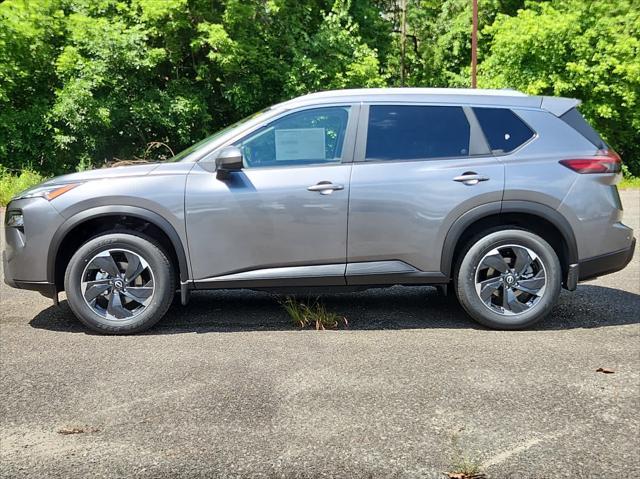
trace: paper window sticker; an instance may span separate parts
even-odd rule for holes
[[[325,128],[305,128],[303,129],[277,129],[275,132],[276,161],[313,160],[324,160],[326,155],[325,144]]]

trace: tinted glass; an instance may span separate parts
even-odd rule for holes
[[[245,167],[305,165],[329,163],[340,163],[342,155],[342,151],[349,115],[349,107],[329,107],[302,111],[288,115],[275,121],[241,141],[239,145],[243,152]]]
[[[390,106],[372,105],[370,109],[366,153],[366,160],[402,160],[469,156],[470,127],[462,108],[441,106],[404,106],[396,105]]]
[[[491,149],[495,153],[506,153],[512,151],[533,137],[534,133],[513,111],[503,108],[474,108],[473,110],[478,120]]]

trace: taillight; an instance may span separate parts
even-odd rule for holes
[[[613,150],[599,150],[595,156],[583,158],[561,160],[560,164],[580,174],[591,174],[614,173],[619,173],[621,170],[621,160],[619,155]]]

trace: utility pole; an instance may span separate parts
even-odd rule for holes
[[[471,49],[471,87],[475,89],[477,86],[477,51],[478,17],[478,0],[472,0],[472,26]]]
[[[406,39],[407,27],[406,20],[407,0],[400,0],[400,11],[401,15],[400,28],[401,40],[400,38],[401,46],[401,53],[400,76],[400,84],[403,88],[405,86],[406,74],[405,64],[406,48]]]

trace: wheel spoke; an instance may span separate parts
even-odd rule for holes
[[[110,289],[111,285],[107,282],[96,281],[88,283],[97,283],[87,287],[84,293],[84,296],[87,302],[91,302],[101,294]]]
[[[122,319],[127,318],[132,316],[132,313],[130,311],[123,307],[120,296],[120,293],[117,291],[112,291],[109,300],[107,311],[108,314],[117,319]]]
[[[538,296],[537,292],[539,291],[535,290],[532,290],[523,286],[519,285],[515,285],[514,288],[515,289],[532,295],[537,296]]]
[[[505,288],[505,293],[503,296],[503,307],[514,313],[520,313],[528,309],[530,307],[525,304],[520,302],[514,292],[512,288]]]
[[[110,275],[114,277],[118,276],[120,273],[118,266],[109,252],[105,252],[105,253],[95,257],[88,266],[89,268],[94,269],[100,269],[106,272]]]
[[[506,273],[509,269],[507,264],[504,258],[499,254],[494,254],[485,257],[481,264],[481,267],[486,266],[484,267],[489,267],[502,273]]]
[[[531,263],[533,260],[528,252],[525,248],[514,247],[513,250],[516,256],[516,259],[514,267],[517,275],[522,274]]]
[[[134,253],[124,252],[128,262],[127,267],[125,274],[125,280],[127,284],[128,284],[138,277],[143,271],[145,267],[138,256]]]
[[[153,287],[129,287],[123,291],[123,295],[139,303],[144,305],[147,300],[152,296],[153,292]]]
[[[503,284],[501,278],[492,278],[487,280],[486,280],[479,283],[480,295],[481,299],[486,302],[490,299],[494,292],[498,290]]]
[[[506,311],[510,310],[509,305],[509,292],[511,292],[510,288],[503,287],[502,294],[502,306],[505,311]]]
[[[82,284],[86,287],[84,288],[88,288],[94,285],[109,284],[110,284],[112,280],[108,278],[104,278],[104,279],[93,280],[84,282]]]
[[[542,287],[544,286],[546,281],[544,271],[540,270],[533,278],[529,279],[519,280],[517,288],[522,290],[531,294],[537,294]]]

